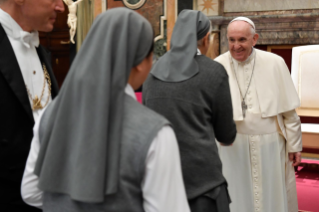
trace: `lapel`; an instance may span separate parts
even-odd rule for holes
[[[31,120],[34,122],[34,120],[32,110],[30,104],[28,95],[26,89],[25,84],[19,65],[12,47],[8,37],[7,36],[3,28],[0,23],[0,71],[3,75],[13,92],[16,96]]]
[[[51,94],[53,100],[57,94],[59,89],[58,84],[55,78],[51,65],[51,57],[45,49],[40,44],[38,48],[36,48],[39,57],[42,63],[44,63],[50,76],[51,82]]]

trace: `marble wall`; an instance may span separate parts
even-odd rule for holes
[[[172,32],[177,14],[176,5],[177,0],[88,0],[90,1],[94,1],[94,13],[95,17],[102,12],[109,9],[119,7],[126,7],[134,10],[139,13],[147,19],[151,24],[153,28],[155,41],[154,52],[155,57],[159,57],[165,53],[169,48],[169,43]]]
[[[255,22],[256,30],[259,35],[260,36],[258,40],[257,45],[298,45],[319,44],[319,13],[307,13],[303,14],[275,15],[264,15],[249,17]],[[211,17],[210,20],[214,23],[220,25],[220,52],[223,53],[228,51],[228,43],[226,35],[227,31],[227,24],[235,17],[222,17]]]
[[[154,36],[158,36],[160,33],[160,17],[165,14],[163,14],[164,8],[163,3],[164,5],[164,0],[146,0],[145,3],[138,9],[134,11],[136,11],[145,17],[152,25],[154,32]],[[107,9],[109,9],[117,7],[125,7],[125,6],[122,1],[114,0],[107,0]],[[132,2],[134,1],[129,1]]]
[[[260,11],[247,11],[229,12],[229,8],[234,6],[226,6],[231,2],[228,0],[219,0],[220,8],[220,12],[219,16],[210,16],[209,18],[216,29],[215,31],[220,33],[220,53],[225,53],[228,49],[228,44],[226,35],[228,23],[234,18],[240,16],[248,17],[254,21],[257,32],[260,36],[256,45],[300,45],[319,44],[319,0],[316,0],[313,5],[310,5],[308,9],[280,10],[280,8],[276,8],[276,10]],[[240,2],[252,2],[252,0],[232,0],[233,3]],[[300,0],[303,4],[307,5],[308,0]],[[278,0],[279,4],[285,2],[284,0]],[[262,1],[254,0],[255,4]],[[269,3],[273,0],[263,0]],[[294,2],[294,0],[289,1]]]
[[[219,41],[220,43],[219,37],[219,33],[213,32],[212,34],[211,32],[210,40],[210,44],[208,50],[206,54],[206,56],[212,59],[214,59],[218,56],[219,56],[220,52],[219,54]]]
[[[318,8],[319,8],[319,1],[317,0],[224,0],[224,12],[237,12],[258,11],[283,10],[305,9]]]

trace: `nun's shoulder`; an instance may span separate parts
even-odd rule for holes
[[[131,120],[132,119],[138,120],[138,122],[146,124],[154,124],[152,125],[163,124],[161,125],[169,124],[169,121],[163,116],[159,114],[147,107],[141,104],[132,98],[128,96],[126,98],[126,102],[125,106],[126,108],[125,110],[127,114],[126,115],[128,118],[129,116]]]
[[[150,72],[147,77],[143,84],[143,91],[144,89],[144,88],[149,86],[153,84],[156,80],[155,76]]]
[[[212,75],[217,76],[215,75],[223,76],[227,76],[227,73],[223,65],[218,62],[207,57],[203,55],[200,55],[195,58],[199,66],[199,69],[202,74],[211,76]]]

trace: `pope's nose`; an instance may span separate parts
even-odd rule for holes
[[[236,42],[233,46],[233,50],[237,50],[235,51],[240,50],[241,47],[242,46],[237,43]]]

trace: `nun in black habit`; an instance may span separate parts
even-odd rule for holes
[[[227,73],[222,65],[204,56],[208,48],[210,31],[210,21],[201,11],[183,10],[179,15],[174,28],[171,40],[171,49],[157,61],[143,86],[143,102],[150,108],[167,118],[171,123],[176,134],[181,155],[183,177],[190,206],[192,212],[228,212],[230,200],[227,189],[227,183],[222,174],[222,166],[215,140],[215,138],[226,146],[232,144],[236,135],[236,127],[233,119],[231,99]]]
[[[180,160],[177,142],[173,131],[166,119],[138,103],[133,91],[142,85],[148,74],[152,63],[153,33],[150,23],[139,14],[131,10],[123,8],[109,10],[96,18],[78,54],[75,59],[58,96],[49,106],[35,126],[32,145],[24,175],[22,186],[22,197],[29,204],[50,212],[102,211],[111,212],[185,212],[189,211],[181,173]]]

